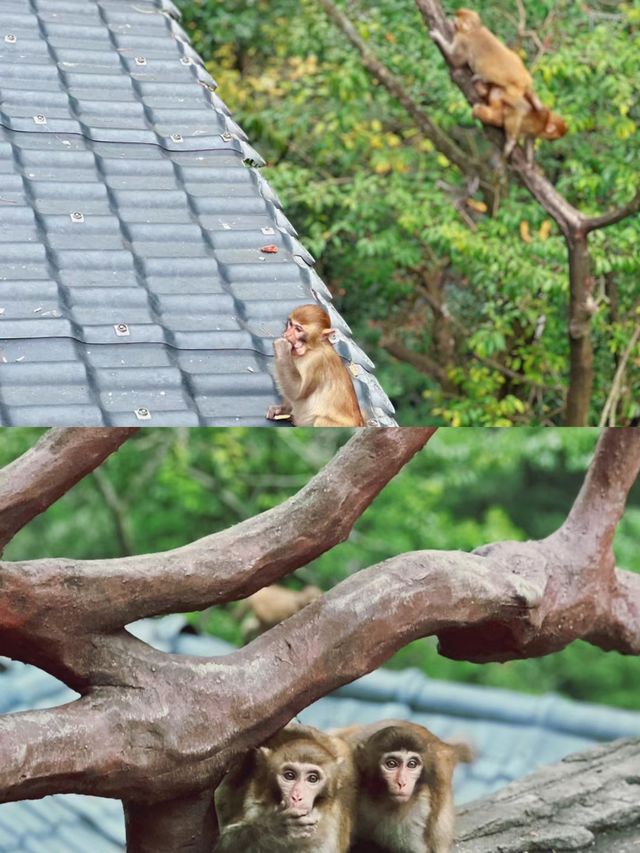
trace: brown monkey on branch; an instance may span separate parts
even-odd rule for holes
[[[284,415],[290,415],[295,426],[308,426],[357,427],[365,425],[349,372],[328,339],[333,332],[328,314],[317,304],[299,306],[289,315],[283,336],[274,341],[276,383],[283,398],[282,405],[270,407],[265,416],[269,419],[278,419]]]
[[[451,853],[453,839],[454,811],[452,792],[452,774],[457,763],[472,761],[471,749],[467,745],[446,743],[422,726],[405,721],[387,720],[368,725],[356,726],[334,731],[334,735],[341,737],[353,748],[359,788],[353,853],[370,853],[378,848],[388,853]]]
[[[355,802],[355,775],[350,749],[343,741],[310,727],[292,724],[280,731],[259,748],[250,751],[227,773],[215,794],[215,804],[221,833],[214,853],[347,853],[350,843]]]
[[[485,124],[504,128],[507,141],[507,148],[511,151],[516,144],[518,132],[525,137],[527,161],[531,164],[533,157],[533,139],[537,137],[549,140],[557,140],[567,133],[567,125],[562,117],[546,108],[536,109],[530,103],[528,109],[521,118],[515,109],[505,100],[504,90],[497,86],[488,86],[482,81],[476,81],[476,90],[486,100],[486,104],[474,104],[473,115]]]
[[[240,603],[242,612],[248,614],[242,623],[245,639],[248,641],[285,620],[322,595],[322,591],[316,586],[308,585],[297,591],[275,584],[259,590]]]
[[[463,8],[456,12],[454,23],[455,34],[451,44],[436,30],[429,34],[456,68],[468,63],[476,77],[488,84],[499,86],[503,92],[502,101],[512,110],[511,135],[505,147],[505,156],[509,156],[521,131],[521,125],[525,116],[531,109],[540,110],[545,109],[533,91],[533,81],[519,56],[500,41],[492,32],[482,25],[480,17],[475,11]]]

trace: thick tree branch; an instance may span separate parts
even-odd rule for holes
[[[310,702],[378,666],[395,651],[417,637],[437,635],[445,653],[471,660],[504,660],[548,653],[579,637],[630,653],[640,654],[640,576],[619,572],[620,582],[614,589],[602,581],[608,567],[584,577],[583,560],[593,560],[576,539],[555,547],[545,542],[505,543],[485,549],[485,554],[427,551],[404,554],[353,575],[299,613],[240,650],[221,658],[203,659],[166,655],[122,634],[89,642],[85,653],[93,655],[91,677],[95,685],[85,700],[62,708],[0,718],[0,791],[4,800],[27,798],[57,791],[87,792],[151,802],[184,795],[213,786],[233,755],[264,740]],[[98,731],[97,760],[83,746],[94,728]],[[93,720],[78,731],[79,721],[88,719],[86,702],[92,702]],[[99,744],[111,742],[108,769]],[[623,607],[628,610],[625,635],[619,631]],[[57,747],[50,750],[52,724]],[[62,775],[57,756],[66,756]]]
[[[630,428],[609,428],[602,432],[583,485],[565,522],[559,532],[560,535],[588,540],[594,554],[608,554],[613,566],[613,555],[611,547],[617,525],[624,511],[628,493],[640,473],[640,429]]]
[[[30,450],[0,470],[0,551],[24,525],[44,511],[81,479],[92,471],[136,432],[138,428],[111,428],[105,429],[72,428],[68,429],[52,429]]]
[[[0,565],[0,642],[18,643],[25,660],[50,667],[60,643],[82,652],[72,638],[101,630],[110,631],[141,617],[179,611],[195,610],[247,596],[305,564],[347,538],[352,526],[380,491],[433,435],[435,428],[360,430],[302,490],[279,506],[218,533],[167,552],[119,559],[80,561],[54,559]],[[45,639],[60,638],[56,644]]]

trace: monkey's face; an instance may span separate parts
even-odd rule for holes
[[[558,114],[550,113],[544,128],[542,135],[546,140],[555,140],[560,138],[566,134],[568,129],[565,121]]]
[[[308,336],[304,326],[300,323],[296,321],[293,315],[288,318],[285,330],[283,336],[291,345],[293,356],[300,356],[305,353]]]
[[[481,24],[480,16],[475,11],[464,8],[460,8],[456,13],[454,20],[454,27],[457,32],[467,33],[480,28]]]
[[[319,765],[303,762],[295,762],[291,761],[283,764],[278,770],[277,781],[281,796],[281,806],[286,810],[293,810],[298,814],[308,814],[313,808],[316,799],[326,786],[326,777],[322,769]]]
[[[397,803],[407,802],[413,795],[416,785],[422,774],[423,768],[422,758],[419,753],[403,749],[381,754],[379,765],[381,777],[386,784],[390,798]]]

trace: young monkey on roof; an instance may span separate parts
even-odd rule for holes
[[[317,304],[307,304],[294,309],[288,318],[283,336],[274,341],[276,383],[283,398],[282,405],[270,407],[265,416],[269,419],[278,419],[283,415],[290,415],[295,426],[361,427],[365,425],[350,376],[347,369],[329,341],[329,337],[333,332],[328,314]]]

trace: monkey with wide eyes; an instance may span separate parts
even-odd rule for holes
[[[504,98],[504,90],[497,86],[488,86],[482,81],[478,81],[475,86],[479,94],[487,101],[483,104],[475,104],[472,111],[473,115],[485,124],[504,128],[507,141],[505,152],[510,153],[517,141],[517,133],[525,137],[527,159],[530,163],[533,158],[533,139],[537,137],[549,140],[559,139],[567,133],[567,125],[562,117],[546,108],[536,109],[530,104],[523,116],[519,119],[517,112]]]
[[[284,415],[290,415],[295,426],[312,426],[353,427],[364,426],[364,421],[350,375],[342,361],[331,345],[329,338],[333,332],[328,315],[319,305],[310,304],[298,307],[289,315],[283,337],[274,341],[276,383],[283,398],[282,405],[270,407],[266,415],[267,419],[278,419]]]
[[[422,726],[404,721],[382,721],[371,725],[355,726],[333,732],[353,747],[358,779],[358,800],[353,853],[371,853],[378,850],[388,853],[450,853],[453,841],[454,811],[452,791],[453,770],[459,761],[470,762],[473,758],[468,745],[446,743]]]
[[[431,36],[438,44],[454,66],[459,67],[468,63],[476,77],[488,84],[498,86],[502,91],[502,101],[509,107],[513,114],[510,123],[510,134],[505,147],[505,156],[509,156],[521,131],[522,122],[532,106],[535,110],[544,110],[543,106],[534,92],[532,79],[519,56],[500,41],[492,32],[482,25],[480,17],[475,11],[463,8],[456,12],[454,23],[455,34],[451,44],[437,31],[431,31]]]
[[[220,831],[215,853],[347,853],[350,843],[355,802],[355,776],[352,756],[349,747],[341,740],[309,727],[295,724],[286,727],[257,749],[249,751],[225,777],[214,795]]]

